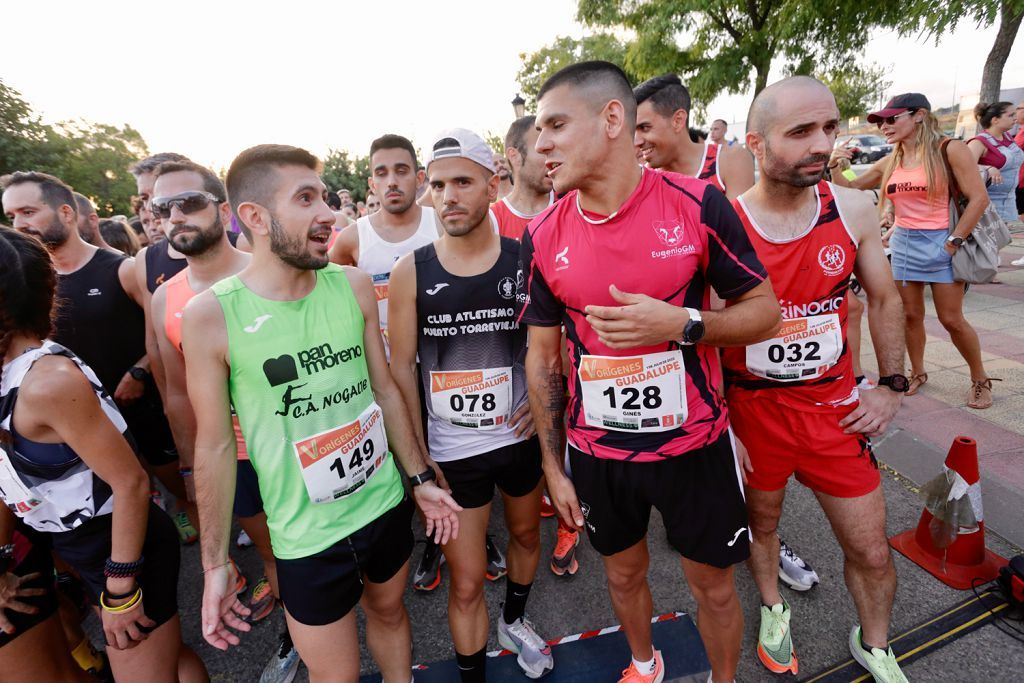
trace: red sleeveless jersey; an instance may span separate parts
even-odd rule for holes
[[[164,324],[165,335],[178,352],[182,352],[182,316],[185,306],[197,293],[192,288],[187,277],[189,269],[187,268],[176,274],[163,285],[166,289],[166,298]],[[248,460],[247,448],[236,415],[232,411],[232,421],[236,438],[237,454],[237,460]]]
[[[754,397],[768,397],[782,404],[805,410],[826,411],[855,402],[857,398],[851,358],[847,344],[847,292],[856,257],[857,241],[845,222],[830,184],[822,180],[815,188],[818,210],[815,218],[805,231],[793,239],[779,240],[768,237],[759,227],[739,197],[733,203],[759,259],[766,268],[782,310],[783,327],[775,338],[749,347],[723,349],[723,362],[729,402]]]
[[[706,142],[703,156],[698,174],[699,179],[704,180],[724,193],[726,189],[725,185],[719,173],[718,160],[722,145]]]

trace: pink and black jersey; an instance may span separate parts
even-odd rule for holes
[[[721,178],[719,171],[718,159],[722,145],[706,142],[703,156],[697,178],[706,181],[724,193],[726,189],[725,185]]]
[[[845,405],[841,412],[846,412],[857,397],[850,353],[847,344],[848,288],[859,246],[842,215],[831,184],[822,180],[815,188],[818,210],[805,231],[792,239],[778,240],[768,237],[757,224],[740,197],[733,202],[749,238],[768,271],[783,314],[783,325],[775,338],[751,346],[723,349],[722,356],[727,382],[727,394],[730,402],[766,396],[784,405],[814,412],[827,412]]]
[[[570,360],[569,441],[579,450],[600,458],[652,462],[686,453],[710,445],[728,425],[727,412],[720,390],[721,370],[717,350],[704,345],[681,346],[673,342],[624,350],[608,349],[587,322],[584,310],[587,305],[619,306],[608,290],[613,283],[622,291],[645,294],[681,307],[707,310],[711,286],[723,300],[738,297],[764,281],[767,274],[726,196],[703,181],[673,173],[644,169],[640,183],[620,209],[610,218],[582,214],[575,190],[533,220],[524,234],[520,253],[526,291],[520,314],[522,323],[539,326],[565,325]],[[594,426],[583,407],[584,385],[598,374],[609,384],[659,380],[654,375],[667,372],[680,373],[684,407],[676,415],[661,416],[662,423],[653,426],[644,419],[608,428]],[[608,386],[609,397],[624,401],[651,406],[658,397],[623,394],[616,397],[614,386]],[[639,356],[657,359],[649,365],[632,363]]]

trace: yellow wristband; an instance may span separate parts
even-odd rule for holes
[[[130,598],[128,602],[118,606],[112,607],[106,603],[106,592],[101,592],[100,599],[100,604],[103,610],[112,613],[124,613],[132,610],[142,601],[143,593],[140,586],[134,595]]]

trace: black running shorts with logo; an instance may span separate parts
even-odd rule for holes
[[[493,499],[495,485],[509,497],[520,497],[528,494],[536,488],[543,474],[541,466],[541,453],[537,436],[529,439],[478,455],[452,461],[438,463],[457,503],[464,508],[477,508],[486,505]]]
[[[276,560],[280,596],[289,614],[301,624],[316,626],[331,624],[346,616],[360,600],[363,590],[363,580],[379,584],[384,583],[393,578],[410,559],[414,542],[411,524],[413,507],[412,498],[406,497],[396,506],[362,528],[319,553],[302,558]]]
[[[596,458],[569,446],[569,454],[572,476],[591,543],[600,554],[609,556],[630,548],[647,535],[652,506],[662,514],[669,543],[685,558],[724,569],[749,558],[749,535],[746,510],[738,464],[734,454],[730,432],[726,429],[718,439],[705,448],[655,462],[634,462]]]
[[[137,579],[143,591],[143,608],[145,615],[155,622],[155,626],[145,629],[148,633],[178,614],[177,591],[180,557],[180,542],[174,524],[166,513],[154,504],[150,503],[148,512],[147,525],[142,551],[144,561],[142,574]],[[106,580],[104,573],[105,562],[111,552],[113,514],[106,514],[88,521],[71,531],[50,535],[55,553],[77,571],[86,587],[91,604],[98,606],[100,593],[105,590]]]

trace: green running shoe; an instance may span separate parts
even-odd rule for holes
[[[173,519],[179,535],[182,544],[187,545],[194,544],[198,539],[198,532],[191,523],[185,512],[179,512],[174,515]]]
[[[908,680],[901,670],[891,647],[884,651],[878,648],[872,648],[869,652],[863,645],[861,627],[858,625],[852,629],[850,636],[850,651],[856,662],[869,671],[877,683],[908,683]]]
[[[789,672],[795,675],[798,671],[798,661],[792,643],[790,628],[791,611],[788,603],[784,602],[771,607],[761,606],[761,618],[757,653],[760,660],[771,672],[778,674]]]

